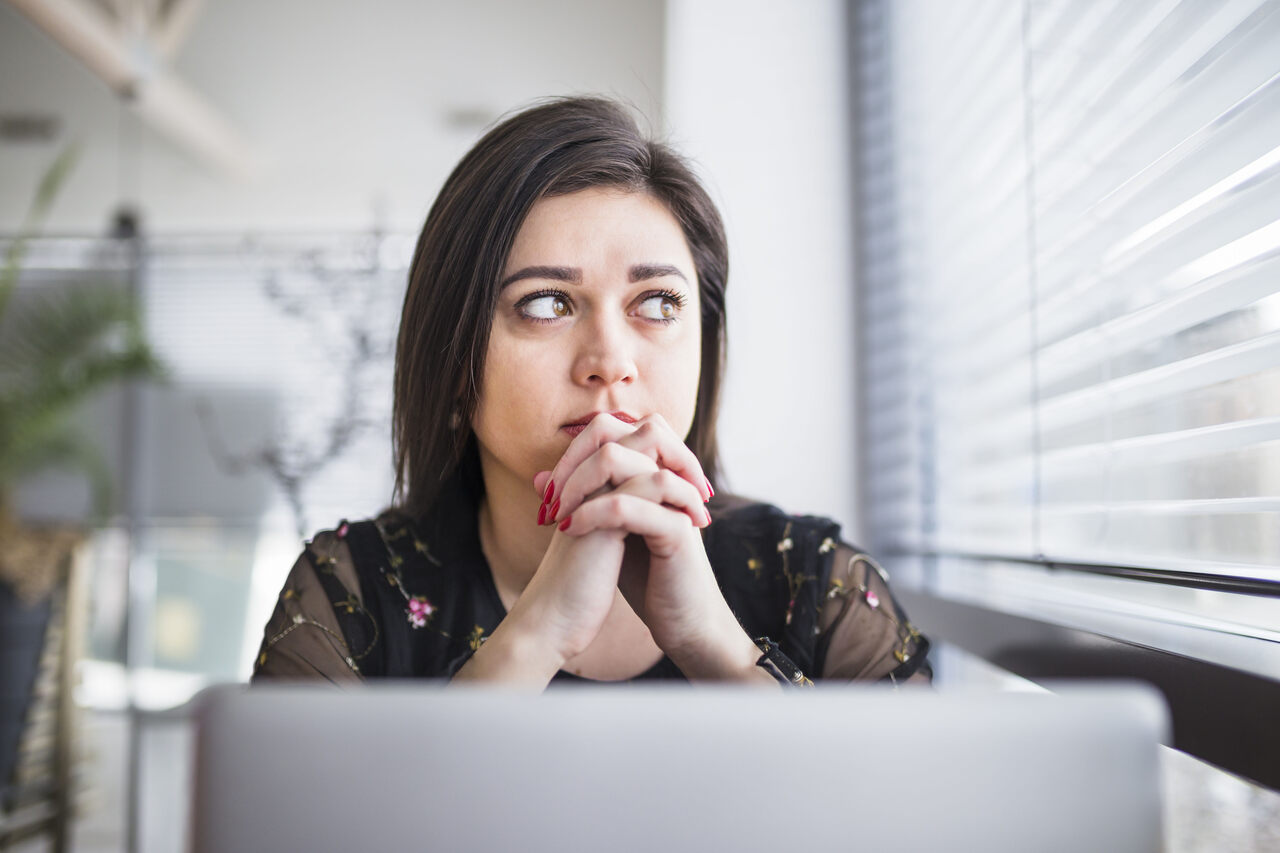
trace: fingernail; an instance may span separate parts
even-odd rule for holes
[[[571,522],[571,516],[567,516],[558,526],[559,531],[565,531],[570,526]]]
[[[544,492],[543,502],[544,506],[550,503],[551,497],[554,492],[554,481],[549,480],[546,488]]]
[[[548,516],[548,521],[555,521],[561,501],[557,498],[552,506],[550,512]]]
[[[546,512],[547,508],[544,503],[540,508],[538,514],[538,525],[541,526],[545,523],[546,517]]]
[[[708,492],[710,497],[714,497],[715,493],[713,488],[709,479],[706,479],[706,484]]]
[[[711,515],[708,510],[703,509],[706,516],[706,522],[708,526],[712,523],[712,519]]]

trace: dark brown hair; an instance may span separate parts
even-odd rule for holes
[[[476,496],[483,492],[475,440],[467,425],[476,409],[500,277],[517,232],[536,201],[597,186],[647,192],[664,203],[680,225],[694,261],[698,279],[702,329],[701,369],[695,414],[687,440],[713,484],[717,478],[716,416],[725,350],[724,299],[728,268],[727,244],[719,212],[685,160],[666,145],[644,137],[624,106],[603,98],[572,97],[546,101],[517,113],[495,126],[468,152],[447,179],[427,217],[415,250],[402,313],[395,362],[393,421],[397,506],[415,517],[428,512],[450,482]]]

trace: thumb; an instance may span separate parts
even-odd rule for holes
[[[535,476],[533,482],[534,488],[540,497],[544,494],[547,483],[551,475],[551,471],[540,471]]]

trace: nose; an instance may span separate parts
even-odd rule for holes
[[[593,322],[580,324],[579,329],[581,336],[573,367],[573,380],[580,385],[606,387],[617,383],[628,385],[634,382],[638,373],[636,361],[629,342],[624,319],[599,317]]]

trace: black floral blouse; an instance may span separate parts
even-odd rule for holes
[[[391,509],[373,520],[343,523],[311,540],[291,571],[266,630],[252,678],[314,678],[346,683],[367,678],[451,678],[488,637],[506,614],[480,546],[475,506],[454,502],[416,521]],[[774,506],[719,496],[709,504],[714,522],[704,530],[704,546],[726,601],[750,637],[768,636],[807,678],[840,680],[929,681],[932,675],[927,658],[930,643],[908,620],[889,590],[887,576],[868,555],[839,539],[839,525],[825,518],[787,515]],[[682,672],[665,656],[636,679],[684,679]],[[585,680],[562,669],[552,682]]]

